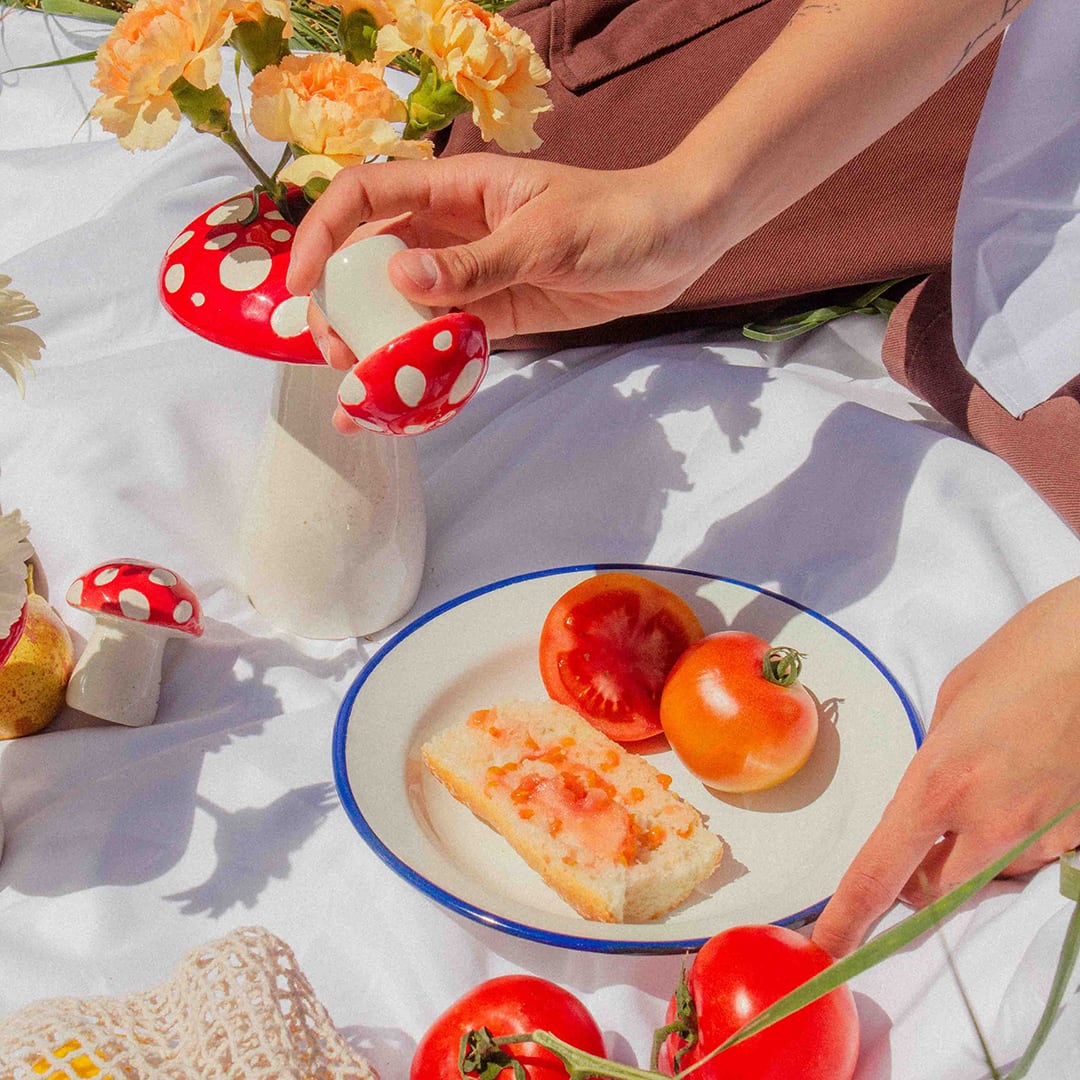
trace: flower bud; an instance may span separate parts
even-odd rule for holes
[[[286,25],[283,20],[270,14],[260,19],[240,22],[232,32],[229,42],[239,53],[246,67],[254,74],[271,65],[278,63],[289,51],[285,33]]]
[[[341,51],[348,60],[354,64],[372,60],[375,54],[378,25],[373,15],[362,7],[348,12],[343,12],[339,23],[338,34]]]
[[[404,133],[405,139],[417,139],[430,132],[435,132],[449,125],[455,117],[470,110],[472,106],[454,87],[452,83],[441,78],[430,61],[426,57],[421,60],[420,79],[406,100],[408,117]]]
[[[199,89],[182,77],[170,85],[170,92],[180,110],[188,119],[197,131],[221,136],[231,130],[230,112],[232,103],[217,84],[205,89]]]

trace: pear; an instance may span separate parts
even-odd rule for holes
[[[68,628],[58,614],[43,597],[33,592],[29,585],[25,623],[22,634],[12,651],[0,667],[0,740],[32,734],[42,729],[58,715],[64,704],[66,686],[74,665],[74,647]]]

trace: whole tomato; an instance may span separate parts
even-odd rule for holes
[[[699,1040],[675,1062],[675,1055],[685,1043],[678,1035],[671,1035],[662,1046],[659,1061],[661,1070],[669,1074],[692,1065],[721,1044],[753,1017],[832,963],[829,953],[789,928],[763,925],[736,927],[719,933],[705,944],[695,958],[686,981],[698,1025]],[[851,990],[844,985],[715,1057],[691,1074],[700,1080],[851,1080],[860,1050],[858,1018]],[[678,1014],[677,994],[669,1005],[667,1019],[670,1024]]]
[[[698,619],[684,599],[653,580],[628,572],[606,572],[586,579],[566,592],[551,608],[541,629],[538,666],[549,697],[573,708],[602,732],[618,742],[638,741],[660,733],[659,699],[670,669],[689,644],[704,634]]]
[[[529,975],[507,975],[488,980],[464,994],[437,1019],[421,1039],[411,1062],[410,1080],[461,1080],[458,1061],[461,1038],[468,1031],[486,1028],[494,1037],[543,1029],[577,1048],[599,1056],[605,1054],[602,1033],[586,1007],[571,993],[554,983]],[[532,1043],[514,1043],[504,1048],[522,1064],[529,1080],[567,1080],[567,1070],[553,1053]]]
[[[739,793],[764,790],[789,778],[805,764],[815,746],[819,717],[814,700],[798,680],[802,657],[793,649],[775,648],[757,635],[740,631],[723,631],[698,640],[682,654],[669,674],[660,702],[660,721],[673,750],[690,772],[716,790]]]

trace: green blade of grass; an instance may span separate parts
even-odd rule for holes
[[[711,1053],[677,1075],[681,1078],[687,1076],[715,1055],[741,1042],[809,1004],[886,959],[912,942],[962,905],[1005,869],[1042,836],[1080,807],[1080,801],[1063,811],[969,880],[920,911],[914,913],[829,967],[777,1001],[749,1022]]]
[[[1055,1020],[1080,952],[1080,871],[1063,857],[1061,865],[1061,892],[1075,903],[1069,923],[1048,998],[1031,1040],[1022,1055],[1004,1080],[1019,1080],[1026,1075],[1049,1034]]]

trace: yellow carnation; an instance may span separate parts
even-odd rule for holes
[[[107,131],[117,134],[121,145],[128,149],[155,149],[164,146],[175,134],[182,114],[169,89],[181,77],[198,89],[205,90],[218,84],[221,73],[221,46],[227,41],[235,25],[233,16],[226,12],[223,0],[139,0],[118,22],[98,51],[96,71],[90,83],[102,93],[90,111]]]
[[[494,141],[507,152],[534,150],[541,142],[533,130],[538,115],[551,109],[551,101],[542,87],[551,77],[525,32],[468,0],[388,0],[396,16],[396,24],[384,26],[379,32],[377,60],[384,63],[403,52],[414,48],[431,60],[439,76],[446,81],[472,106],[472,117],[485,140]]]
[[[321,155],[349,163],[371,156],[430,157],[433,149],[428,143],[404,140],[392,124],[406,120],[405,104],[383,81],[381,68],[371,64],[353,64],[336,54],[311,54],[303,56],[291,55],[256,75],[251,86],[251,120],[257,131],[267,139],[296,145],[313,155]]]

